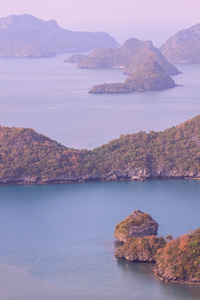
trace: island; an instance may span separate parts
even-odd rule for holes
[[[160,48],[160,50],[165,57],[171,62],[176,63],[200,63],[200,24],[191,27],[187,29],[180,31],[167,40]]]
[[[119,46],[118,42],[112,37],[106,33],[102,32],[98,32],[94,33],[90,32],[75,32],[59,27],[55,20],[45,21],[28,14],[22,15],[11,15],[5,18],[0,18],[0,38],[1,42],[0,53],[0,57],[20,57],[24,58],[31,57],[37,58],[38,57],[50,57],[55,56],[57,52],[84,51],[89,51],[94,48],[111,47],[115,48]]]
[[[124,73],[129,75],[133,73],[138,67],[140,67],[144,60],[151,58],[159,64],[168,75],[176,75],[180,73],[180,72],[177,68],[167,61],[160,51],[160,50],[153,46],[153,43],[150,41],[142,41],[135,38],[127,39],[124,44],[120,47],[114,49],[106,47],[92,52],[77,64],[77,67],[82,68],[111,68],[115,67],[122,68]]]
[[[139,68],[137,68],[135,72],[127,77],[124,83],[119,83],[105,84],[107,83],[101,85],[93,86],[89,92],[90,93],[141,93],[151,91],[158,91],[163,90],[168,88],[172,88],[177,86],[172,78],[167,74],[165,72],[159,64],[151,58],[145,60]]]
[[[158,224],[154,221],[150,215],[139,210],[134,210],[132,214],[115,226],[115,231],[114,236],[119,240],[117,241],[124,243],[119,247],[118,247],[115,253],[115,257],[122,259],[122,258],[132,262],[146,262],[155,264],[154,272],[156,276],[163,281],[179,283],[187,283],[200,284],[200,228],[197,229],[188,234],[183,235],[179,238],[175,239],[170,235],[165,238],[156,236],[157,234]]]
[[[24,184],[59,183],[91,181],[141,180],[176,179],[200,179],[200,116],[197,116],[192,119],[176,126],[165,130],[161,132],[150,131],[149,133],[142,131],[138,133],[122,135],[120,137],[92,150],[79,150],[67,147],[41,134],[36,133],[33,129],[9,127],[0,126],[0,184],[19,183]]]

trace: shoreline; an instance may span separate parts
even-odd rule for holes
[[[43,185],[62,184],[88,183],[99,182],[97,183],[104,182],[123,182],[121,181],[127,182],[140,181],[138,182],[147,181],[167,181],[178,180],[176,181],[183,180],[200,180],[200,177],[166,177],[158,178],[155,177],[151,178],[137,178],[131,179],[126,178],[112,179],[76,179],[72,180],[68,179],[64,180],[55,179],[39,180],[26,180],[16,180],[9,179],[5,181],[0,180],[0,186],[17,185]]]

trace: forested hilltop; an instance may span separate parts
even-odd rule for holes
[[[32,129],[0,127],[0,183],[37,183],[60,182],[82,181],[91,180],[133,180],[156,179],[179,178],[200,178],[200,115],[184,123],[161,132],[157,132],[151,131],[148,133],[142,131],[136,134],[131,134],[121,135],[120,138],[114,140],[91,151],[87,150],[78,150],[65,147],[41,134],[37,133]]]

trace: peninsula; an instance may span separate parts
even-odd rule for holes
[[[94,33],[90,32],[75,32],[59,27],[55,20],[48,21],[44,21],[31,15],[25,14],[23,15],[11,15],[5,18],[0,18],[0,39],[1,43],[0,52],[0,57],[48,57],[55,56],[58,52],[81,51],[88,51],[94,48],[110,47],[113,48],[120,46],[114,38],[103,32],[98,32]]]
[[[150,131],[149,133],[142,131],[136,134],[121,135],[120,138],[113,140],[106,144],[92,150],[78,150],[66,147],[41,134],[36,133],[33,129],[0,127],[0,184],[17,183],[29,184],[88,181],[97,180],[128,180],[169,179],[173,178],[182,179],[200,179],[200,115],[184,123],[161,132]]]
[[[174,240],[171,235],[167,236],[166,239],[162,237],[157,237],[157,232],[158,224],[154,221],[150,215],[139,210],[134,210],[132,215],[129,216],[124,220],[115,226],[115,232],[114,236],[121,242],[124,244],[117,248],[115,255],[118,258],[123,258],[129,261],[136,262],[142,262],[155,263],[155,274],[160,280],[171,282],[191,283],[200,284],[200,228],[197,229]]]

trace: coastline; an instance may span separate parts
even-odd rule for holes
[[[179,176],[181,177],[162,177],[142,178],[133,178],[135,179],[128,178],[108,179],[91,179],[93,178],[85,179],[72,179],[60,180],[55,178],[44,180],[17,180],[8,179],[4,180],[0,180],[0,186],[17,185],[41,185],[62,184],[84,183],[101,182],[119,182],[123,181],[127,182],[140,181],[161,181],[182,180],[200,180],[200,177],[183,177]]]

